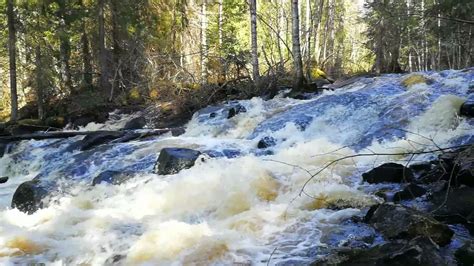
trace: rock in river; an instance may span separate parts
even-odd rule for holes
[[[441,246],[449,244],[453,235],[453,231],[448,226],[437,221],[433,218],[426,215],[426,214],[414,209],[400,205],[386,203],[384,204],[373,206],[366,215],[365,220],[388,239],[411,239],[418,236],[425,236],[431,238],[436,243]]]
[[[12,203],[12,208],[16,208],[23,212],[25,212],[29,214],[33,213],[39,209],[43,207],[43,199],[49,194],[49,189],[43,184],[38,180],[32,180],[23,183],[18,187],[13,196]]]
[[[362,175],[364,181],[371,183],[381,183],[390,182],[394,183],[407,182],[411,181],[413,179],[413,175],[412,170],[400,164],[394,163],[385,163],[367,172]]]
[[[175,174],[179,172],[180,170],[190,168],[193,166],[197,158],[200,156],[201,152],[195,150],[184,148],[163,148],[160,153],[158,160],[155,166],[155,170],[157,174],[164,175]]]

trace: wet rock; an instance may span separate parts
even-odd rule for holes
[[[73,116],[69,119],[73,128],[76,128],[83,127],[92,122],[99,123],[103,123],[107,120],[109,115],[107,112],[103,111],[98,111],[93,113],[91,112],[87,112],[76,115]]]
[[[422,162],[414,164],[413,164],[408,167],[412,170],[412,171],[414,175],[419,176],[425,175],[426,174],[433,169],[434,166],[432,162]]]
[[[16,208],[21,211],[29,214],[33,213],[39,209],[43,208],[43,199],[48,195],[49,191],[48,187],[43,184],[38,180],[32,180],[23,183],[17,188],[13,196],[12,201],[12,205],[11,203],[12,208]]]
[[[141,129],[145,127],[146,125],[146,121],[145,117],[141,116],[139,117],[134,118],[127,122],[123,128],[123,130],[130,130]]]
[[[453,231],[448,226],[437,221],[424,213],[411,208],[400,205],[386,203],[379,205],[373,206],[366,215],[365,220],[388,239],[411,239],[418,236],[424,236],[429,237],[436,243],[441,246],[449,244],[453,235]]]
[[[64,128],[66,125],[66,120],[64,117],[60,116],[52,116],[54,117],[49,117],[45,119],[45,125],[50,126],[48,127],[60,128]]]
[[[2,184],[7,182],[9,178],[7,177],[0,177],[0,184]]]
[[[155,166],[155,170],[157,174],[164,175],[175,174],[179,172],[180,170],[190,168],[193,166],[197,158],[200,156],[201,152],[195,150],[184,148],[163,148],[160,153],[159,157]]]
[[[17,123],[9,125],[7,129],[8,132],[12,135],[17,135],[30,134],[39,131],[44,131],[48,129],[48,127],[43,125],[42,121],[37,119],[22,119],[24,120],[19,120]]]
[[[470,266],[474,265],[474,241],[470,241],[466,243],[460,248],[455,252],[455,256],[459,265],[466,266]]]
[[[414,184],[410,184],[407,186],[401,191],[395,193],[393,198],[395,202],[406,200],[414,199],[424,195],[427,191],[426,189],[418,185]]]
[[[185,133],[185,129],[183,128],[175,128],[171,129],[171,132],[172,136],[179,136]]]
[[[229,109],[228,112],[227,119],[229,119],[240,113],[242,113],[247,112],[246,108],[242,105],[241,104],[237,104]]]
[[[224,157],[231,158],[235,158],[241,156],[241,152],[238,150],[228,149],[224,149],[221,151],[215,150],[211,150],[203,151],[204,154],[206,154],[212,158]]]
[[[396,265],[443,266],[447,264],[439,250],[439,248],[429,237],[417,237],[408,242],[400,241],[389,242],[385,244],[376,246],[368,249],[340,249],[336,255],[330,257],[324,261],[315,262],[311,265],[369,265],[367,266]]]
[[[80,150],[84,151],[95,147],[99,145],[104,144],[121,137],[124,136],[124,132],[115,132],[109,131],[107,132],[96,132],[92,134],[88,134],[81,142],[81,145]]]
[[[108,171],[107,171],[100,173],[98,176],[93,179],[92,185],[94,186],[102,183],[106,183],[114,185],[118,185],[123,183],[129,180],[134,176],[132,172],[109,171]]]
[[[276,144],[276,140],[272,137],[264,137],[258,142],[257,147],[257,148],[261,149],[265,149],[269,147],[275,146]]]
[[[4,153],[5,154],[7,147],[7,145],[2,143],[0,143],[0,158],[3,157]]]
[[[469,223],[474,222],[474,188],[468,187],[462,187],[460,188],[453,188],[448,191],[444,190],[436,193],[433,193],[431,201],[433,205],[432,209],[434,217],[438,220],[452,224],[459,223]]]
[[[381,183],[390,182],[394,183],[407,182],[411,181],[413,179],[413,175],[412,170],[402,165],[395,163],[386,163],[379,166],[362,175],[363,180],[369,183]]]
[[[464,116],[470,117],[474,117],[474,101],[468,101],[464,103],[463,103],[460,109],[460,114]]]

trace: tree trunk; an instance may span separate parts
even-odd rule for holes
[[[105,0],[98,0],[98,24],[99,32],[98,36],[99,48],[99,56],[100,78],[100,86],[102,90],[108,91],[111,87],[109,81],[110,73],[109,69],[107,51],[105,45],[105,19],[104,14],[105,4]]]
[[[201,50],[200,54],[201,58],[201,82],[202,84],[206,84],[208,80],[208,54],[207,33],[207,0],[202,0],[201,9],[201,27],[200,31],[201,37]]]
[[[82,28],[82,34],[81,38],[82,48],[83,80],[83,86],[88,89],[92,88],[92,84],[93,80],[92,75],[92,68],[91,59],[92,57],[90,53],[89,43],[89,39],[87,33],[84,19],[81,26]]]
[[[59,26],[60,51],[61,71],[61,78],[63,83],[63,87],[66,91],[71,92],[72,90],[72,78],[71,74],[70,63],[69,63],[71,51],[68,30],[69,24],[68,26],[68,21],[66,17],[66,7],[64,1],[58,1],[59,7],[59,17],[60,21]]]
[[[292,0],[292,48],[295,73],[293,88],[299,90],[303,88],[305,81],[303,71],[301,51],[299,31],[299,19],[298,4],[298,0]]]
[[[306,41],[305,56],[306,68],[307,78],[311,78],[310,74],[311,64],[311,43],[312,29],[311,4],[311,0],[306,0],[306,15],[305,20],[306,18],[305,25],[305,37]]]
[[[38,115],[38,119],[43,120],[44,118],[44,110],[45,112],[44,105],[44,78],[42,66],[41,56],[41,49],[39,45],[37,45],[35,49],[35,64],[36,70],[35,68],[36,80],[36,92]]]
[[[13,0],[7,0],[7,8],[8,26],[9,38],[8,42],[9,56],[9,63],[10,85],[11,111],[11,115],[10,117],[11,121],[16,121],[18,117],[18,103],[17,90],[16,67],[16,37],[15,18],[15,14]]]
[[[257,33],[257,15],[256,17],[257,5],[256,0],[250,0],[250,8],[251,30],[251,47],[252,65],[252,69],[253,69],[252,73],[253,81],[257,82],[259,78],[259,69],[258,54]]]

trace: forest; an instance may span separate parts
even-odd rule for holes
[[[344,265],[474,266],[474,0],[0,0],[1,43],[0,48],[0,265]]]
[[[243,98],[264,94],[283,86],[303,87],[322,76],[334,79],[365,73],[393,73],[450,69],[461,69],[472,65],[473,51],[473,2],[468,0],[377,0],[371,1],[313,0],[299,1],[293,0],[249,1],[227,0],[96,0],[5,0],[0,3],[2,24],[0,54],[0,114],[3,121],[31,118],[43,120],[49,117],[66,116],[102,106],[125,106],[173,102],[177,112],[193,112],[198,108],[222,99],[231,91]]]

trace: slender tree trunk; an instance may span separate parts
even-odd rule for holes
[[[301,52],[299,29],[299,19],[298,4],[298,0],[292,0],[292,47],[294,66],[295,75],[293,88],[297,90],[302,89],[305,84],[305,79],[304,79],[302,59]]]
[[[407,29],[407,33],[408,51],[408,64],[409,72],[412,72],[413,70],[412,54],[411,41],[411,32],[410,27],[409,25]],[[406,0],[407,12],[407,17],[410,18],[411,16],[411,1],[413,0]]]
[[[105,19],[104,14],[105,4],[105,0],[98,0],[98,23],[99,33],[98,37],[99,47],[99,56],[100,78],[100,88],[107,91],[111,88],[109,80],[110,74],[107,52],[105,45]]]
[[[38,113],[38,119],[44,119],[45,110],[44,107],[44,78],[42,66],[41,51],[40,45],[37,45],[35,49],[35,67],[36,67],[35,71],[36,77],[36,93]]]
[[[311,50],[311,46],[312,28],[311,1],[312,0],[306,0],[306,15],[305,20],[306,18],[305,25],[305,32],[306,46],[305,50],[306,74],[307,78],[310,79],[311,77],[311,73],[310,75],[311,69],[311,55],[312,57]]]
[[[314,51],[315,57],[314,55],[315,60],[319,61],[320,55],[321,54],[320,51],[321,51],[320,46],[320,38],[319,33],[320,35],[320,29],[323,13],[324,8],[324,4],[325,0],[319,0],[319,7],[317,12],[315,12],[315,16],[317,16],[317,18],[315,18],[315,23],[316,25],[314,26],[315,30],[314,37],[314,45],[315,53]]]
[[[90,53],[89,43],[89,39],[87,33],[85,23],[85,21],[82,21],[82,34],[81,38],[82,48],[83,80],[83,86],[88,89],[92,88],[93,79],[92,76],[92,66],[91,59],[92,57]]]
[[[225,82],[226,76],[225,69],[224,67],[225,61],[223,57],[223,19],[224,13],[223,4],[223,0],[219,0],[218,5],[218,42],[219,48],[218,46],[219,52],[218,50],[220,66],[219,67],[219,77],[219,82],[221,83]]]
[[[72,91],[72,78],[70,66],[70,58],[71,50],[69,38],[68,27],[69,29],[68,21],[66,17],[66,7],[64,1],[58,1],[59,5],[60,22],[59,25],[60,50],[61,70],[61,77],[63,84],[64,89],[70,92]]]
[[[18,99],[17,95],[16,62],[16,32],[15,21],[14,0],[7,0],[7,14],[9,38],[8,42],[9,56],[9,63],[10,85],[11,111],[10,120],[15,122],[18,118]]]
[[[200,54],[201,60],[201,82],[202,84],[206,84],[208,80],[208,54],[207,33],[207,0],[202,0],[201,9],[201,27],[200,31],[201,39],[201,50]]]
[[[260,76],[259,71],[258,51],[257,36],[257,18],[256,14],[257,10],[257,5],[256,0],[250,0],[250,9],[251,31],[251,45],[252,67],[252,77],[254,82],[258,82],[259,76]]]

